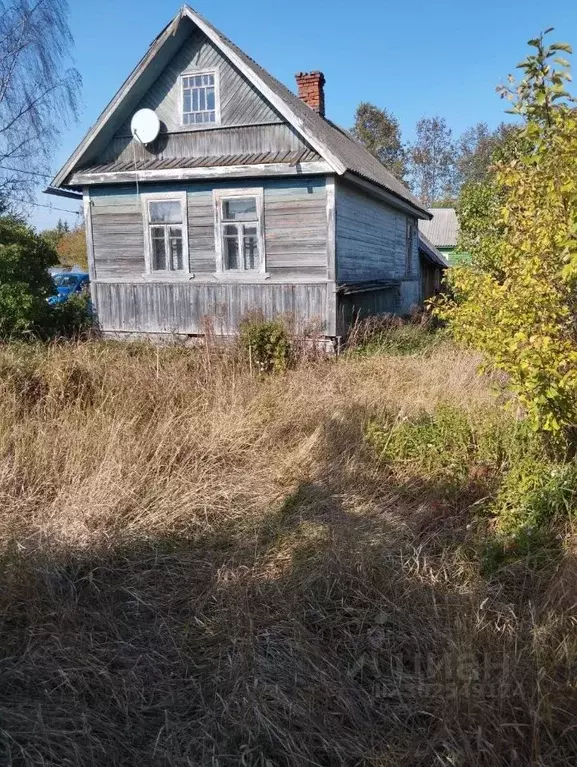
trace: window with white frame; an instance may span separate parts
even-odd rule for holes
[[[220,254],[220,271],[247,273],[264,271],[264,244],[262,228],[262,211],[263,199],[262,190],[244,190],[233,192],[227,190],[215,193],[217,235]]]
[[[218,89],[218,77],[216,71],[196,72],[187,73],[182,76],[182,125],[194,125],[217,124],[219,120]]]
[[[188,272],[188,257],[186,193],[181,193],[156,195],[143,195],[146,249],[147,257],[147,271],[151,273],[160,272]]]

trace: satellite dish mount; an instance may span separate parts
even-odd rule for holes
[[[156,113],[150,109],[141,109],[134,114],[131,123],[131,131],[133,138],[143,145],[148,145],[154,142],[160,133],[160,121]]]

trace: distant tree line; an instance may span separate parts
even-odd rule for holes
[[[56,228],[42,231],[42,237],[49,242],[57,254],[59,263],[63,266],[79,266],[88,270],[85,228],[82,220],[75,226],[71,228],[67,222],[59,219]]]
[[[503,123],[491,131],[486,123],[480,122],[469,128],[460,136],[456,138],[446,120],[440,116],[424,117],[417,122],[415,141],[408,143],[403,142],[399,123],[396,117],[388,110],[363,101],[357,108],[352,133],[396,178],[407,184],[426,207],[455,204],[462,190],[471,184],[484,181],[489,173],[495,150],[505,142],[511,133],[517,130],[515,126]]]

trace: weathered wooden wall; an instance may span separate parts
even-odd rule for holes
[[[140,102],[130,108],[114,137],[93,160],[94,165],[118,160],[127,162],[134,160],[134,146],[131,140],[130,123],[132,115],[137,109],[148,108],[155,110],[164,126],[159,139],[149,147],[136,146],[137,159],[163,159],[214,156],[228,156],[266,152],[294,151],[308,147],[298,135],[237,69],[229,63],[202,33],[196,29],[188,38]],[[218,70],[220,79],[220,96],[221,118],[220,126],[199,127],[181,126],[181,76],[184,71],[205,70]]]
[[[216,267],[213,189],[264,187],[266,268],[272,279],[289,279],[327,278],[327,219],[325,179],[321,177],[305,179],[276,179],[222,182],[217,184],[196,183],[167,185],[140,185],[140,193],[187,190],[190,271],[196,275],[213,275]],[[144,229],[141,203],[134,186],[95,187],[91,192],[92,228],[93,233],[96,279],[141,280],[144,273]]]
[[[238,330],[240,321],[251,312],[262,312],[267,319],[282,315],[295,320],[297,333],[311,328],[322,334],[326,321],[327,286],[323,283],[299,284],[192,283],[188,282],[162,283],[97,283],[95,285],[95,295],[100,326],[105,333],[126,333],[201,334],[207,331],[207,320],[218,335],[234,335]]]
[[[401,280],[400,305],[398,310],[404,312],[420,301],[420,269],[418,253],[418,240],[415,220],[415,234],[413,241],[412,274],[406,274],[406,237],[407,215],[372,197],[339,181],[336,190],[336,258],[338,283],[347,283],[378,280]]]
[[[422,294],[423,300],[428,299],[438,294],[441,288],[442,272],[441,268],[428,262],[424,257],[420,257],[422,285]]]
[[[369,316],[399,312],[401,303],[400,286],[346,295],[337,294],[337,321],[338,335],[346,335],[350,328],[357,322]]]
[[[400,287],[400,305],[398,313],[404,315],[409,313],[421,305],[423,300],[422,295],[422,288],[420,276],[419,279],[407,280],[402,281]]]

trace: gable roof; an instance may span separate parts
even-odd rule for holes
[[[449,264],[442,254],[421,231],[419,231],[418,244],[420,253],[430,262],[444,269],[448,268]]]
[[[428,221],[419,221],[419,229],[434,246],[438,248],[452,248],[456,247],[457,243],[459,228],[458,220],[455,208],[435,208],[428,211],[432,215],[432,219]]]
[[[156,38],[143,58],[128,78],[70,158],[53,180],[51,187],[58,188],[66,185],[70,176],[95,141],[105,130],[122,104],[131,94],[144,74],[154,67],[154,62],[165,46],[174,46],[181,22],[186,18],[203,32],[231,63],[237,67],[252,84],[272,105],[307,141],[339,176],[349,173],[362,178],[383,189],[411,207],[419,218],[430,218],[421,204],[402,183],[397,180],[377,159],[347,133],[319,115],[290,90],[271,75],[189,6],[185,4],[175,17]]]

